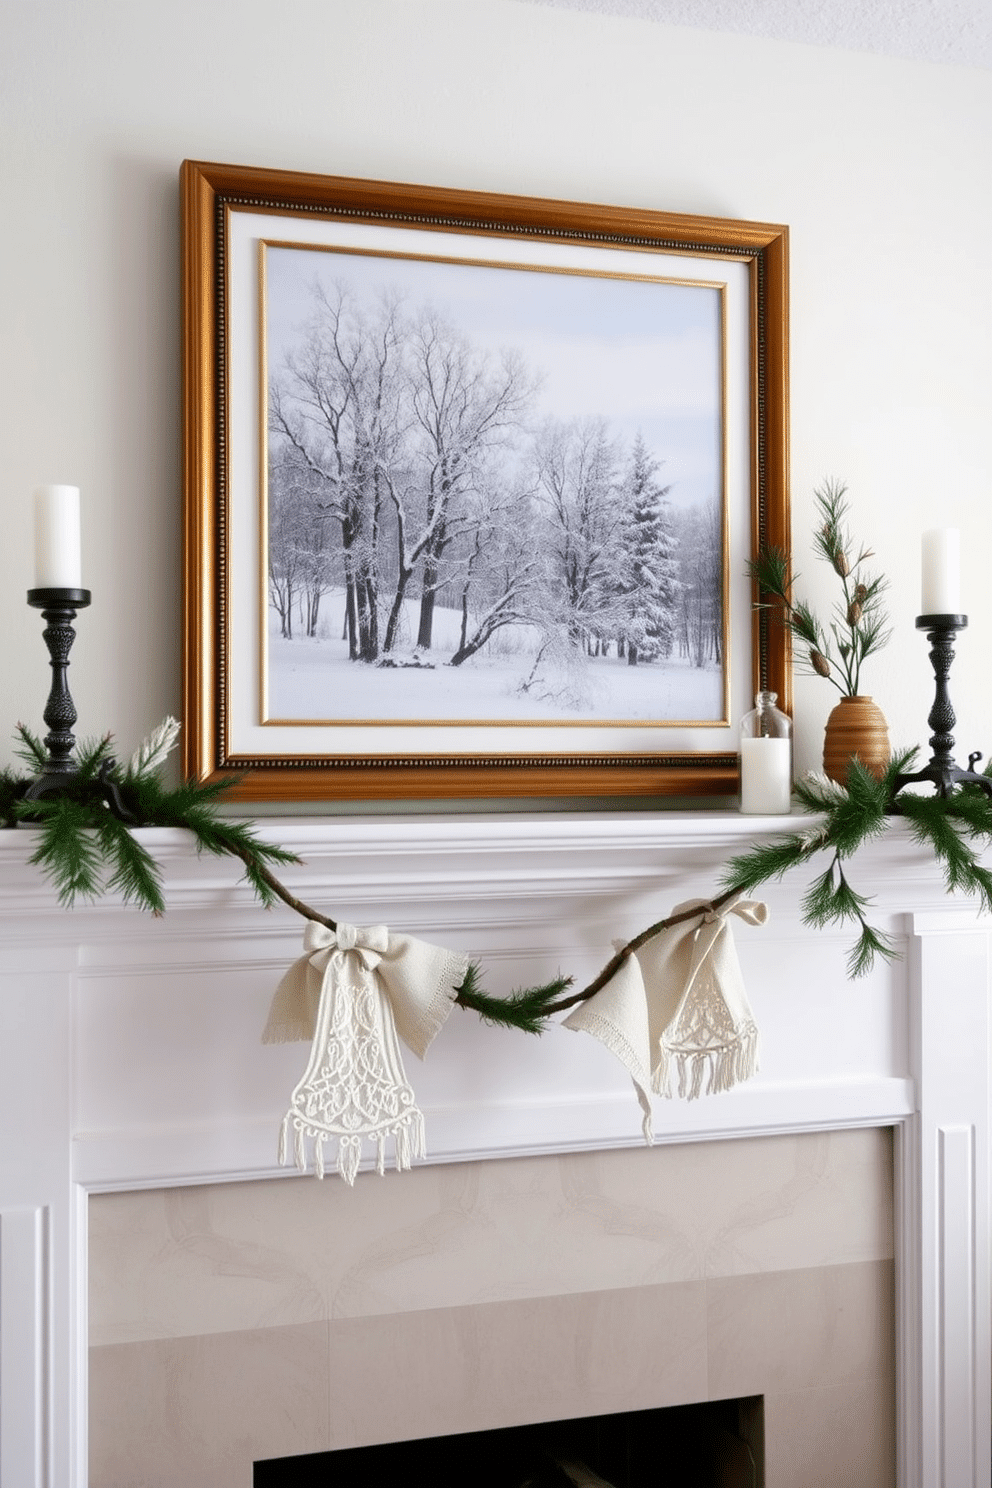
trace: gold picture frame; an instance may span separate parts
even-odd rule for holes
[[[791,669],[787,634],[753,609],[746,560],[763,544],[789,551],[788,440],[788,229],[769,224],[187,161],[182,166],[184,570],[183,619],[184,768],[199,781],[237,775],[236,798],[247,801],[725,795],[738,788],[736,721],[758,688],[772,690],[791,712]],[[334,293],[356,300],[349,267],[371,274],[380,259],[406,292],[424,263],[429,289],[465,305],[465,275],[475,273],[480,302],[496,299],[529,346],[526,310],[534,285],[572,286],[583,276],[603,358],[631,386],[641,342],[605,320],[609,280],[623,281],[622,324],[630,328],[635,283],[648,282],[652,306],[677,303],[669,286],[689,286],[694,306],[719,306],[719,475],[698,476],[719,488],[719,593],[707,684],[719,700],[695,717],[688,669],[676,679],[685,699],[660,720],[605,702],[605,719],[580,702],[499,705],[483,700],[465,717],[447,703],[454,674],[427,662],[420,642],[403,652],[403,666],[436,672],[426,682],[389,678],[387,684],[435,701],[377,714],[375,700],[385,672],[361,666],[333,674],[368,681],[373,690],[339,716],[306,701],[322,650],[290,647],[269,609],[280,572],[269,483],[277,459],[307,481],[312,510],[340,514],[324,445],[308,445],[300,354],[284,353],[289,414],[265,357],[280,325],[303,338],[294,291],[269,291],[265,265],[329,265],[345,274]],[[519,416],[533,443],[506,455],[494,437],[475,476],[475,550],[500,542],[506,574],[526,567],[514,507],[506,503],[497,529],[488,485],[513,465],[518,504],[541,499],[536,415]],[[631,640],[630,603],[612,630],[597,621],[572,648],[611,661],[610,685],[633,681],[632,651],[653,660],[635,676],[642,689],[662,677],[662,641]],[[353,577],[339,552],[322,583],[339,596],[352,659],[358,659]],[[418,576],[422,634],[426,593],[452,595],[472,567],[465,536],[448,561],[445,590]],[[549,637],[554,628],[533,610],[541,575],[534,571],[528,608],[521,602],[505,634]],[[581,422],[542,414],[545,448],[559,450]],[[560,313],[572,356],[578,333],[574,298]],[[630,394],[621,416],[654,418],[654,405]],[[629,586],[615,576],[606,609],[619,614]],[[600,418],[600,448],[631,450]],[[559,358],[563,345],[546,332],[536,360]],[[368,613],[384,627],[388,605],[373,598]],[[684,613],[694,588],[683,575],[677,588]],[[651,391],[654,364],[649,354],[639,386]],[[395,532],[389,573],[404,567]],[[576,621],[554,620],[559,642]],[[324,697],[353,697],[339,682]],[[311,292],[328,298],[315,270]],[[393,611],[403,609],[394,576]],[[455,696],[468,696],[459,672]],[[289,343],[313,351],[316,340]]]

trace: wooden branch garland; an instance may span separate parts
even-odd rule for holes
[[[605,986],[628,957],[664,930],[703,916],[720,908],[738,895],[739,890],[731,888],[703,904],[667,917],[647,927],[618,950],[594,979],[583,989],[566,997],[553,998],[545,1003],[540,1011],[530,1015],[543,1021],[555,1013],[565,1011],[591,998]],[[255,865],[255,869],[279,898],[302,917],[323,925],[333,931],[337,929],[337,921],[321,914],[289,891],[265,865]],[[492,999],[481,999],[468,984],[463,984],[454,999],[455,1005],[478,1012],[493,1020]],[[231,850],[248,865],[252,862],[247,849],[235,848]],[[516,994],[519,999],[542,989],[528,989],[528,993]],[[508,1011],[513,999],[507,999]]]
[[[714,911],[826,851],[832,855],[826,871],[813,880],[803,900],[803,920],[814,928],[847,921],[861,930],[847,965],[852,978],[866,974],[876,957],[896,954],[887,936],[868,923],[869,900],[852,889],[844,867],[859,847],[884,830],[893,811],[903,816],[917,841],[930,848],[944,869],[948,893],[961,889],[976,894],[985,910],[992,913],[992,873],[981,864],[971,841],[992,842],[992,803],[984,792],[966,784],[946,798],[894,793],[897,780],[917,751],[901,751],[879,781],[854,760],[845,789],[822,777],[809,775],[795,787],[801,806],[815,817],[800,829],[760,843],[726,864],[721,891],[703,904],[653,923],[622,946],[584,989],[573,993],[570,975],[499,998],[481,992],[478,964],[471,965],[453,1001],[489,1021],[539,1033],[549,1017],[595,997],[634,953],[661,932]],[[193,833],[198,849],[239,858],[257,895],[266,906],[278,899],[303,918],[336,932],[339,923],[291,893],[269,865],[300,862],[294,854],[258,837],[252,825],[218,816],[215,804],[229,782],[185,783],[170,791],[158,778],[164,756],[173,745],[179,725],[167,718],[122,771],[111,758],[109,736],[80,749],[76,771],[56,796],[26,800],[29,782],[0,769],[0,822],[10,829],[23,822],[40,828],[33,859],[54,882],[61,904],[115,889],[126,901],[160,914],[164,909],[159,866],[129,830],[131,825],[181,827]],[[29,767],[45,767],[45,746],[21,726],[19,752]],[[108,812],[107,785],[120,810]]]
[[[232,847],[230,851],[258,874],[277,897],[298,914],[304,918],[321,924],[333,931],[338,930],[337,921],[322,914],[291,893],[267,867],[254,861],[248,849],[243,847]]]

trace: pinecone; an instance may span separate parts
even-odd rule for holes
[[[833,566],[840,577],[846,578],[850,571],[850,567],[846,555],[842,549],[838,547],[833,556]]]
[[[863,610],[862,604],[855,597],[848,606],[847,617],[847,623],[853,627],[858,625],[862,616]]]
[[[810,649],[810,661],[815,671],[822,677],[826,678],[830,676],[830,664],[819,650],[814,647]]]

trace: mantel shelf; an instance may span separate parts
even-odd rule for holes
[[[483,925],[491,916],[479,902],[517,903],[528,897],[543,916],[547,900],[582,899],[578,912],[588,909],[588,896],[605,901],[633,895],[638,915],[646,894],[654,898],[650,919],[668,912],[657,903],[718,892],[722,866],[737,852],[816,820],[810,816],[748,817],[726,810],[664,813],[518,814],[510,815],[263,818],[255,823],[261,836],[296,853],[302,862],[280,869],[280,877],[295,892],[332,908],[336,904],[381,917],[383,904],[399,908],[426,934],[434,916],[443,927],[457,907],[479,913]],[[924,909],[974,914],[975,906],[967,897],[947,896],[939,867],[902,821],[893,820],[885,834],[864,846],[853,861],[852,874],[859,889],[874,896],[881,910]],[[68,919],[58,911],[53,892],[38,867],[29,863],[35,834],[30,827],[0,833],[0,922],[17,938],[19,924],[56,914],[49,931],[58,939],[73,938],[85,923],[89,934],[108,919],[128,939],[133,931],[120,921],[121,899],[114,895],[76,905]],[[236,860],[197,854],[190,834],[174,829],[145,828],[135,833],[161,865],[169,911],[245,911],[257,906]],[[800,869],[761,892],[775,910],[795,913],[809,877]]]

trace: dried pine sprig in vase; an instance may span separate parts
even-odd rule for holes
[[[869,548],[855,546],[845,524],[849,511],[845,485],[829,480],[813,493],[820,519],[814,535],[814,554],[829,564],[842,581],[842,598],[834,605],[829,626],[822,626],[806,601],[793,601],[794,580],[786,557],[779,548],[770,547],[749,563],[750,574],[764,593],[758,604],[779,614],[797,643],[794,660],[807,672],[828,679],[845,697],[859,694],[861,667],[867,657],[883,648],[892,634],[881,598],[888,585],[884,576],[868,574],[864,566],[874,555]]]
[[[826,624],[822,624],[806,601],[794,599],[794,578],[784,552],[771,546],[749,563],[749,572],[761,591],[756,607],[767,609],[786,625],[793,637],[796,668],[828,680],[842,695],[828,722],[823,765],[828,776],[844,784],[851,756],[857,756],[877,777],[886,766],[890,753],[884,716],[871,699],[860,692],[863,662],[886,645],[892,634],[882,597],[889,584],[884,576],[869,572],[866,565],[874,555],[869,548],[854,543],[846,523],[850,508],[844,484],[829,480],[814,492],[818,519],[814,535],[814,555],[828,563],[841,582],[842,592]]]

